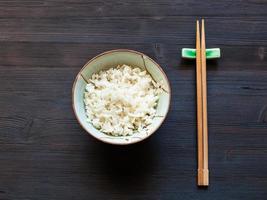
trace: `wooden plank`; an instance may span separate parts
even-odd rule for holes
[[[194,70],[191,65],[194,65],[194,61],[184,60],[181,57],[181,49],[185,47],[193,48],[195,45],[193,37],[188,44],[181,44],[177,41],[171,44],[159,43],[158,42],[152,43],[125,44],[121,43],[114,44],[97,42],[91,43],[75,43],[69,42],[65,43],[57,42],[13,42],[5,41],[0,43],[0,62],[1,66],[9,66],[13,68],[20,68],[24,69],[29,68],[45,68],[49,69],[54,68],[73,68],[70,70],[75,70],[75,73],[90,59],[102,52],[118,48],[125,48],[132,49],[143,52],[157,61],[168,72],[173,72],[177,71],[180,80],[186,78],[191,74],[193,79]],[[222,52],[222,56],[219,60],[213,61],[209,60],[207,64],[208,72],[217,73],[228,71],[237,71],[242,70],[244,74],[247,71],[257,73],[258,70],[263,71],[267,71],[267,45],[240,46],[236,45],[225,45],[217,44],[220,42],[212,42],[210,41],[206,43],[208,47],[220,47]],[[181,72],[183,75],[179,75]],[[168,74],[173,75],[173,73]]]
[[[173,42],[185,45],[193,43],[195,37],[194,30],[195,25],[194,23],[197,16],[176,16],[172,17],[155,18],[147,17],[138,17],[126,18],[122,17],[110,18],[102,18],[100,17],[90,18],[4,18],[0,19],[0,41],[49,42],[60,42],[64,43],[68,42],[77,43],[93,43],[97,41],[99,43],[110,43],[114,44],[121,43],[126,44],[149,43],[159,43],[172,44]],[[265,36],[267,33],[267,23],[264,16],[255,16],[250,17],[205,17],[209,25],[207,28],[207,45],[238,45],[267,46],[267,40]],[[222,33],[222,26],[224,31]]]
[[[90,17],[113,17],[119,16],[123,17],[138,16],[151,16],[159,19],[162,16],[230,16],[228,17],[236,16],[266,16],[266,1],[262,0],[239,1],[223,0],[216,1],[208,0],[200,4],[193,0],[187,0],[186,2],[179,0],[174,1],[170,0],[160,1],[162,0],[149,0],[145,1],[139,0],[132,0],[106,1],[64,0],[49,0],[43,1],[39,0],[33,1],[27,1],[14,0],[10,1],[0,1],[0,17],[18,18],[22,17],[35,18],[49,18],[53,17],[55,18],[62,17],[60,18]]]

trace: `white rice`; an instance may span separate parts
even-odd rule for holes
[[[151,124],[154,117],[155,117],[157,104],[161,90],[160,86],[152,78],[146,71],[143,71],[139,68],[133,68],[127,65],[123,65],[105,71],[101,71],[97,74],[93,74],[86,87],[84,96],[84,100],[88,123],[89,121],[93,126],[106,134],[114,136],[125,136],[134,134],[136,132],[142,132]]]

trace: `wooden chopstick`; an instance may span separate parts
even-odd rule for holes
[[[202,78],[201,59],[201,54],[200,37],[200,33],[199,22],[197,19],[196,26],[196,79],[197,107],[197,129],[198,149],[198,185],[200,185],[202,178],[202,173],[199,173],[202,171],[203,165],[203,115],[202,91]]]
[[[206,69],[206,53],[205,34],[205,30],[204,21],[202,18],[201,41],[200,45],[200,34],[199,23],[197,20],[196,46],[197,56],[196,54],[197,67],[196,71],[197,75],[197,107],[198,127],[198,186],[209,186],[209,181],[208,158],[208,137],[207,114],[207,92]]]
[[[202,24],[201,43],[201,58],[202,78],[202,93],[203,113],[203,177],[202,184],[206,186],[210,185],[209,184],[209,179],[208,160],[208,130],[207,111],[207,90],[206,71],[206,51],[205,32],[205,28],[204,19],[202,19]]]

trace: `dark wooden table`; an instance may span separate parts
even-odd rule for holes
[[[150,0],[146,1],[136,0],[102,1],[64,0],[0,0],[0,196],[0,200],[107,199],[127,199],[206,200],[267,199],[267,1],[263,0],[232,1],[228,0],[213,1],[181,0]],[[104,144],[92,138],[79,126],[74,116],[71,105],[71,90],[74,79],[82,66],[92,57],[104,51],[117,48],[128,48],[143,52],[156,60],[164,69],[171,83],[172,91],[172,103],[168,117],[160,129],[150,138],[144,142],[134,145],[121,147]],[[195,47],[195,19],[203,16],[206,20],[207,47],[221,47],[223,57],[216,62],[208,62],[208,95],[210,187],[202,190],[196,186],[196,122],[195,91],[195,63],[182,60],[180,56],[181,47]]]

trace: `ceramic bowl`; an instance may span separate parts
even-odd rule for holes
[[[108,51],[96,56],[85,64],[78,74],[74,82],[72,92],[72,100],[74,112],[78,121],[83,128],[91,135],[101,141],[112,144],[121,145],[125,145],[135,143],[141,141],[145,139],[154,133],[160,126],[164,120],[168,112],[170,104],[171,93],[169,82],[166,75],[163,71],[161,67],[153,60],[147,56],[142,53],[136,51],[124,49],[114,50]],[[110,136],[96,129],[93,125],[86,121],[86,116],[84,102],[84,95],[85,87],[87,82],[91,77],[93,73],[97,73],[101,70],[105,70],[115,66],[125,64],[135,67],[139,67],[143,70],[147,70],[156,81],[163,83],[163,90],[164,90],[160,96],[157,107],[157,112],[152,124],[149,129],[146,133],[136,133],[130,136]]]

